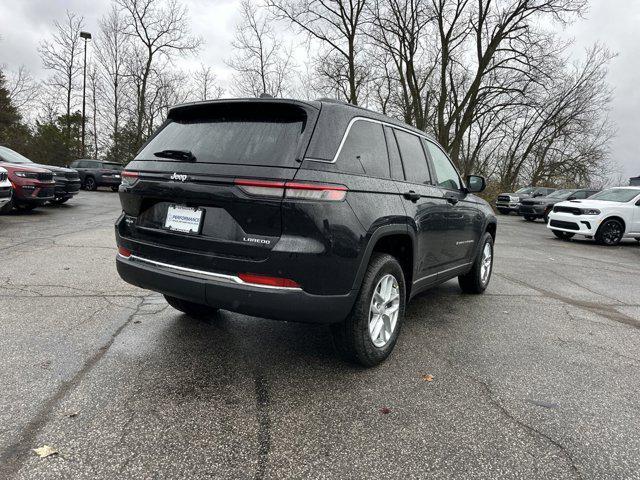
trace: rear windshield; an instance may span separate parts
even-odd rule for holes
[[[278,166],[296,166],[295,157],[298,141],[305,125],[305,115],[303,111],[289,105],[257,104],[237,105],[213,106],[207,110],[199,109],[193,112],[181,112],[175,115],[145,147],[136,158],[140,160],[156,159],[166,161],[172,160],[155,154],[167,150],[179,150],[191,152],[196,162]]]
[[[123,170],[123,166],[119,164],[113,163],[102,163],[102,168],[105,169],[112,170],[116,170],[120,171]]]

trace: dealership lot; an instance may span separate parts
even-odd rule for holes
[[[115,272],[113,223],[119,212],[117,194],[83,191],[67,205],[0,217],[0,454],[0,478],[426,478],[640,478],[640,287],[640,246],[633,240],[609,249],[585,240],[566,242],[556,239],[542,223],[531,224],[513,216],[499,218],[494,276],[485,296],[463,296],[453,281],[420,296],[409,307],[400,341],[389,361],[369,371],[343,364],[336,356],[326,327],[274,322],[224,312],[209,325],[188,319],[166,305],[161,297],[123,283]],[[61,453],[43,460],[30,450],[47,444]]]

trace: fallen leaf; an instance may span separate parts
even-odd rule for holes
[[[142,322],[140,320],[136,320],[132,323],[136,324],[140,324]]]
[[[39,457],[44,458],[54,455],[56,455],[60,452],[58,450],[50,446],[46,445],[42,446],[43,447],[33,449],[33,450]]]
[[[433,379],[433,375],[429,374],[423,374],[422,377],[423,380],[427,382],[432,382],[434,378]]]
[[[72,418],[78,416],[80,412],[80,410],[75,410],[77,411],[68,411],[64,413],[64,415],[70,418]]]
[[[381,408],[380,408],[379,412],[384,415],[391,413],[391,409],[387,407],[383,407]]]

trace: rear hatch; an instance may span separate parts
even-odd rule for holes
[[[315,106],[301,102],[274,100],[235,100],[185,105],[172,109],[166,122],[126,168],[120,195],[124,213],[128,216],[120,227],[122,235],[163,249],[147,249],[150,256],[160,256],[159,260],[167,260],[166,256],[170,254],[175,263],[210,267],[224,270],[221,258],[260,261],[266,259],[282,233],[282,191],[272,188],[261,192],[261,182],[284,182],[294,178],[317,118],[318,110]]]

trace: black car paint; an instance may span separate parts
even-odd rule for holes
[[[71,163],[71,167],[77,170],[79,174],[82,187],[86,184],[86,180],[90,177],[94,180],[97,187],[103,186],[110,187],[118,187],[121,181],[120,174],[124,167],[118,165],[119,169],[104,169],[102,164],[116,165],[111,162],[104,162],[97,160],[83,159],[81,160],[77,160]],[[92,162],[92,166],[85,167],[79,162]]]
[[[425,134],[393,119],[357,107],[330,103],[251,99],[231,101],[225,103],[254,102],[257,108],[269,108],[271,104],[287,103],[305,111],[307,122],[296,153],[297,165],[283,167],[216,164],[214,168],[201,164],[159,159],[136,159],[127,166],[127,171],[139,172],[139,178],[133,186],[121,185],[120,192],[123,213],[116,223],[117,243],[142,258],[153,260],[156,264],[146,264],[118,255],[117,268],[123,279],[136,285],[195,302],[268,318],[306,322],[331,323],[343,320],[352,308],[372,252],[383,238],[403,239],[410,247],[410,261],[406,273],[410,296],[468,271],[476,255],[478,240],[487,229],[495,235],[496,218],[487,203],[464,189],[453,191],[433,185],[418,184],[400,180],[345,173],[333,162],[351,121],[358,117],[400,128],[425,138]],[[275,179],[342,185],[348,188],[346,199],[340,202],[318,202],[283,198],[255,200],[233,184],[235,178]],[[215,272],[231,275],[247,272],[293,279],[303,287],[299,290],[273,290],[247,285],[222,284],[208,280],[196,271]],[[201,236],[166,231],[161,226],[168,204],[181,204],[205,209]],[[171,111],[175,114],[187,109],[207,109],[207,102],[176,107]],[[164,263],[192,270],[187,276],[162,267]],[[171,180],[174,173],[187,176],[186,182]],[[246,235],[266,241],[261,243],[242,241]]]

